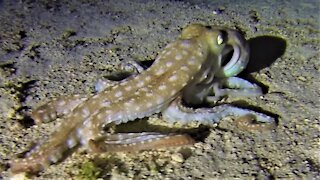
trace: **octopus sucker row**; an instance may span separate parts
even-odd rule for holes
[[[90,140],[89,145],[90,149],[95,153],[108,152],[129,152],[145,150],[164,148],[181,146],[194,144],[196,142],[193,138],[188,135],[184,134],[183,135],[179,134],[175,134],[177,135],[167,135],[167,136],[150,139],[138,142],[130,143],[106,143],[102,141],[100,141]]]

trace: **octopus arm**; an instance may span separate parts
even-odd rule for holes
[[[89,140],[89,146],[92,151],[96,153],[103,152],[136,151],[163,148],[180,146],[187,145],[195,144],[195,140],[186,134],[167,134],[148,132],[144,132],[142,133],[127,133],[109,134],[105,135],[93,140]]]

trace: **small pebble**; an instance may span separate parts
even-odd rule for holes
[[[306,82],[307,80],[305,77],[301,76],[300,76],[297,78],[301,81]]]
[[[227,8],[223,7],[219,7],[211,12],[215,15],[217,15],[222,14],[225,10]]]
[[[184,158],[183,158],[182,154],[178,153],[176,154],[174,154],[171,156],[172,160],[180,163],[184,162]]]

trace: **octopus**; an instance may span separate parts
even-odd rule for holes
[[[36,173],[41,171],[51,164],[61,161],[66,151],[82,146],[89,152],[128,151],[153,149],[194,144],[195,140],[187,134],[148,132],[130,133],[107,133],[105,129],[112,126],[147,117],[160,112],[167,122],[177,122],[188,123],[193,121],[208,125],[215,124],[225,117],[230,116],[241,118],[243,122],[247,122],[246,117],[256,120],[255,128],[275,125],[275,118],[262,113],[228,104],[218,103],[220,99],[230,96],[257,96],[263,94],[260,87],[236,76],[245,68],[249,60],[249,45],[243,36],[235,30],[220,27],[191,24],[184,28],[179,38],[165,47],[149,68],[145,69],[137,64],[131,63],[136,67],[137,72],[111,86],[102,88],[97,86],[98,93],[90,95],[75,95],[57,98],[33,111],[31,115],[36,124],[47,123],[61,116],[62,124],[46,141],[37,145],[28,152],[24,158],[20,158],[10,161],[11,172],[16,173],[24,172],[31,173]],[[241,123],[243,127],[251,124]],[[209,107],[201,106],[208,103]]]

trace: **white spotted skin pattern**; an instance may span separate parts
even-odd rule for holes
[[[100,136],[103,126],[112,123],[118,124],[123,123],[148,116],[158,112],[167,107],[170,102],[180,95],[183,89],[194,77],[199,71],[206,60],[207,55],[209,51],[209,46],[204,37],[200,36],[196,33],[195,38],[190,38],[188,34],[186,39],[180,39],[170,44],[160,53],[151,67],[135,77],[129,77],[126,81],[105,90],[94,96],[78,98],[72,97],[64,99],[60,99],[55,102],[53,107],[47,107],[46,111],[50,112],[53,108],[66,110],[49,116],[41,110],[33,112],[33,116],[36,122],[46,122],[58,115],[65,115],[62,120],[62,124],[56,132],[52,134],[47,141],[39,145],[26,155],[25,159],[19,159],[12,161],[10,165],[12,172],[37,172],[42,170],[50,164],[58,162],[61,158],[66,150],[74,147],[80,144],[87,147],[89,141]],[[71,102],[79,103],[71,107],[67,107]],[[201,26],[203,31],[206,29]]]

